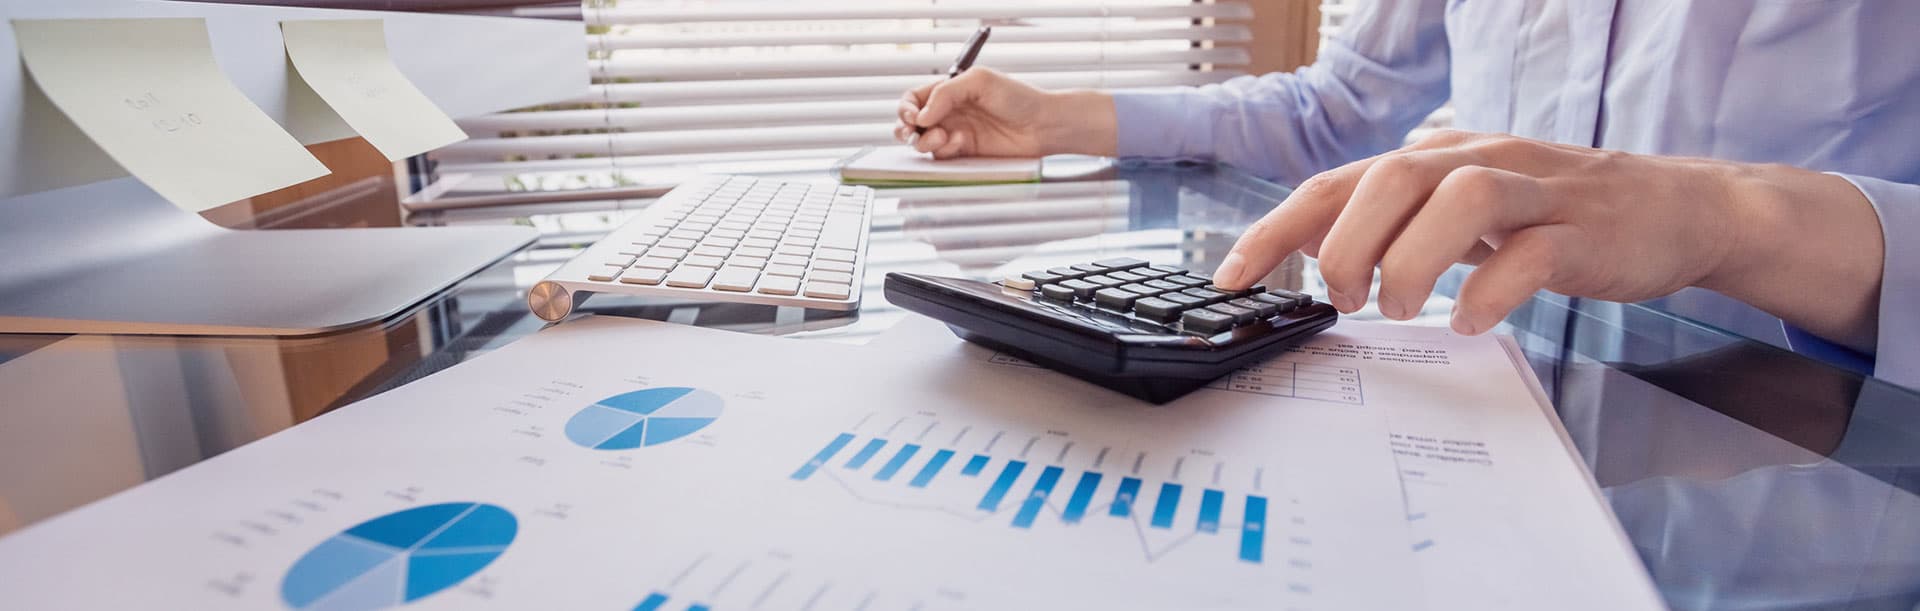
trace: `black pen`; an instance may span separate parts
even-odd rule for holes
[[[963,52],[950,67],[947,73],[947,78],[954,78],[971,67],[977,58],[991,32],[991,28],[987,26],[982,26],[970,37]],[[915,126],[915,135],[923,135],[927,127],[923,126]]]

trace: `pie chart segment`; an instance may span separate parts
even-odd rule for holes
[[[571,417],[565,428],[568,439],[581,447],[599,450],[628,450],[667,443],[698,432],[718,419],[724,410],[724,401],[716,394],[700,389],[684,387],[665,387],[640,390],[609,397],[584,408]]]
[[[494,505],[467,502],[438,504],[395,512],[363,522],[316,545],[289,568],[281,587],[282,601],[291,608],[306,610],[362,610],[386,608],[405,604],[450,588],[484,569],[506,550],[517,534],[517,519],[506,510]]]

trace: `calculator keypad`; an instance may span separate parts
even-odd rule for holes
[[[1111,258],[1090,263],[1025,272],[1002,283],[1003,287],[1032,285],[1031,294],[1041,302],[1073,309],[1076,314],[1103,325],[1124,326],[1117,321],[1087,315],[1096,312],[1125,318],[1148,327],[1208,336],[1278,316],[1313,303],[1312,298],[1302,293],[1258,286],[1232,292],[1213,285],[1210,277],[1174,266],[1156,265],[1134,258]]]

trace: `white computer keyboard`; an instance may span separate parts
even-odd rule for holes
[[[536,315],[553,322],[565,317],[586,293],[614,293],[839,310],[851,310],[859,305],[874,193],[869,187],[777,181],[743,176],[712,176],[683,183],[530,289],[527,303]]]

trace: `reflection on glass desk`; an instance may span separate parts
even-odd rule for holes
[[[1709,326],[1644,307],[1540,295],[1498,330],[1516,336],[1642,558],[1673,607],[1693,609],[1913,609],[1920,593],[1920,395]],[[648,202],[628,200],[417,215],[414,222],[457,224],[523,222],[542,229],[540,244],[387,323],[325,337],[287,340],[206,337],[0,336],[0,533],[21,527],[471,358],[543,328],[521,301],[527,288]],[[581,305],[580,314],[629,316],[819,341],[863,343],[909,315],[887,303],[880,289],[886,272],[907,271],[984,278],[1113,256],[1130,256],[1209,271],[1243,228],[1283,200],[1288,190],[1227,168],[1202,165],[1121,165],[1071,160],[1049,166],[1049,180],[1038,184],[882,190],[876,213],[864,305],[854,314],[599,295]],[[1325,296],[1311,260],[1295,256],[1264,283]],[[1414,324],[1445,325],[1451,301],[1434,299]],[[790,167],[774,177],[825,180],[824,167],[796,173]],[[1441,284],[1457,286],[1462,268]],[[1379,319],[1370,308],[1352,318]]]

